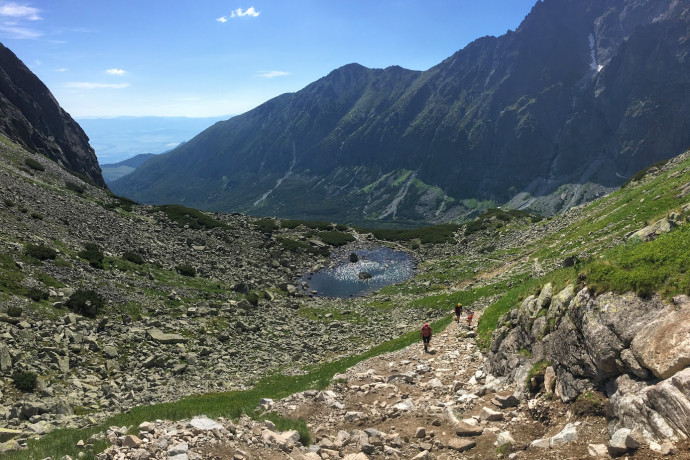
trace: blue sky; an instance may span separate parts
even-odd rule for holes
[[[343,65],[355,62],[374,69],[395,65],[423,71],[440,62],[473,40],[485,35],[500,35],[518,26],[536,0],[253,0],[66,0],[0,1],[0,41],[14,52],[50,89],[63,107],[75,118],[121,116],[185,116],[196,117],[240,114],[284,92],[294,92]]]

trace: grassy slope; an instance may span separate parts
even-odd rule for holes
[[[545,282],[552,281],[557,289],[585,274],[588,284],[598,290],[635,290],[639,292],[660,291],[668,297],[680,292],[690,293],[690,280],[686,271],[690,246],[690,229],[683,227],[650,243],[632,242],[620,245],[624,235],[679,209],[688,199],[678,197],[681,186],[690,182],[690,160],[671,166],[656,177],[646,178],[588,206],[574,222],[558,231],[536,240],[519,249],[489,250],[482,260],[468,260],[461,255],[426,261],[421,278],[429,281],[429,287],[420,291],[418,282],[385,288],[383,295],[412,295],[404,305],[409,308],[448,309],[457,301],[467,305],[485,299],[497,299],[486,309],[478,326],[479,341],[486,346],[499,316],[517,305],[525,296],[538,291]],[[298,391],[327,386],[334,375],[371,356],[401,348],[418,340],[417,331],[412,331],[398,338],[375,347],[365,353],[310,368],[305,375],[288,377],[277,373],[260,380],[251,390],[189,397],[176,402],[136,408],[112,418],[98,426],[81,430],[59,430],[37,441],[31,441],[28,451],[5,454],[5,458],[43,458],[47,456],[77,455],[76,441],[84,439],[113,425],[136,427],[140,422],[159,418],[178,419],[198,415],[235,417],[242,413],[252,414],[260,398],[281,398]],[[553,270],[540,277],[520,270],[501,278],[487,277],[483,282],[462,290],[448,288],[450,281],[459,284],[477,279],[477,274],[487,273],[501,267],[501,259],[538,259],[550,267],[570,254],[585,259],[575,267]],[[299,429],[305,442],[309,435],[303,421],[277,420],[281,429],[291,427]],[[372,308],[392,308],[395,301],[371,301]],[[450,322],[450,316],[434,324],[435,328],[440,329]],[[555,225],[553,220],[534,225]],[[106,445],[100,444],[95,449],[102,449]]]

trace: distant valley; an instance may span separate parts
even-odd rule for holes
[[[185,117],[123,117],[101,118],[78,118],[77,120],[88,136],[90,144],[94,149],[101,165],[117,163],[137,155],[150,153],[155,154],[166,152],[189,140],[218,121],[227,120],[231,115],[197,118]]]

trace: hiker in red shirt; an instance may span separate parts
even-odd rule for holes
[[[428,348],[432,335],[432,330],[428,323],[426,323],[421,329],[421,336],[423,343],[424,348],[424,352],[428,352]]]

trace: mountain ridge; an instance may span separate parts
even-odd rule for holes
[[[50,91],[11,50],[0,43],[0,133],[25,147],[32,152],[41,154],[77,173],[81,174],[103,187],[107,187],[103,178],[93,149],[89,144],[88,136],[67,112],[63,110]]]
[[[595,1],[549,0],[537,3],[518,28],[500,37],[482,37],[427,71],[412,71],[396,67],[369,69],[356,64],[347,64],[295,93],[282,95],[229,121],[219,123],[186,144],[113,184],[117,193],[151,203],[180,202],[207,210],[238,211],[251,214],[347,221],[379,221],[442,222],[471,216],[491,205],[507,203],[511,207],[532,209],[549,215],[612,191],[638,170],[690,146],[690,110],[684,102],[690,83],[687,68],[690,1],[617,0]],[[409,170],[415,173],[412,184],[400,180]]]

